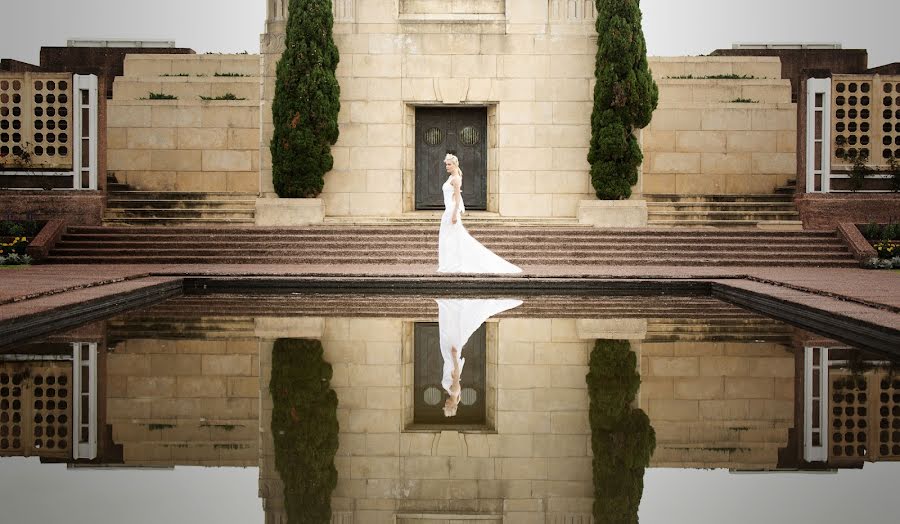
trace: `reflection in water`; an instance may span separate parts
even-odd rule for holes
[[[709,297],[651,296],[542,296],[516,302],[445,301],[421,296],[329,294],[311,295],[217,295],[186,295],[101,322],[0,350],[0,456],[39,455],[43,462],[65,462],[75,469],[114,465],[132,475],[184,465],[258,467],[259,493],[269,523],[285,522],[314,508],[340,523],[378,522],[421,524],[420,515],[478,516],[482,521],[568,523],[628,519],[667,496],[667,488],[640,490],[643,467],[721,469],[766,472],[860,468],[867,462],[900,459],[900,380],[887,357],[862,352]],[[441,338],[451,350],[449,390],[454,391],[452,346],[460,344],[460,400],[456,417],[443,416],[445,364]],[[873,515],[871,476],[832,475],[853,505]],[[722,504],[722,493],[738,484],[732,479],[682,504]],[[0,491],[0,507],[41,503],[40,488],[33,497],[16,500]],[[762,476],[742,476],[742,486],[756,478],[756,499],[773,490]],[[809,490],[825,477],[805,475],[787,490]],[[418,419],[420,407],[435,418]],[[36,463],[35,474],[52,474]],[[6,473],[0,458],[0,483]],[[422,325],[432,330],[419,337]]]
[[[590,356],[589,371],[586,378],[590,402],[589,415],[592,439],[594,492],[593,513],[596,523],[626,523],[638,521],[638,511],[643,491],[643,477],[656,444],[655,433],[645,412],[632,406],[640,384],[640,377],[637,371],[637,359],[628,341],[614,340],[597,340]]]
[[[331,521],[331,505],[332,493],[337,484],[337,471],[333,462],[338,446],[337,395],[330,385],[332,366],[324,360],[322,344],[319,340],[297,339],[277,339],[272,350],[272,369],[269,389],[273,403],[271,430],[274,441],[275,464],[283,484],[284,506],[288,523],[326,523]]]
[[[461,398],[461,375],[466,361],[461,355],[464,347],[471,336],[488,318],[521,305],[522,300],[502,299],[485,300],[475,299],[436,299],[439,311],[439,335],[440,349],[444,364],[441,384],[448,396],[443,408],[445,417],[455,417]]]

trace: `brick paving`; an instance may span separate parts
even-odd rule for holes
[[[675,279],[702,279],[722,282],[737,286],[750,286],[755,290],[790,301],[814,306],[847,316],[868,320],[889,328],[900,329],[900,272],[834,268],[724,267],[600,266],[596,267],[572,266],[525,266],[523,275],[507,276],[477,276],[487,283],[498,278]],[[131,290],[160,281],[149,276],[176,276],[295,277],[310,276],[333,277],[395,277],[399,280],[426,278],[452,281],[460,276],[437,274],[432,266],[324,265],[242,265],[44,265],[0,271],[0,320],[8,320],[24,315],[77,303],[85,298],[116,294],[123,290],[122,283]]]

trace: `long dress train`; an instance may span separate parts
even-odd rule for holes
[[[466,360],[461,357],[463,348],[474,332],[489,318],[502,312],[515,308],[522,304],[522,300],[508,299],[436,299],[439,310],[439,335],[440,347],[444,363],[443,367],[442,386],[449,394],[452,383],[452,372],[454,368],[452,348],[456,347],[459,360],[460,376]]]
[[[462,224],[461,216],[457,216],[457,224],[452,224],[453,206],[453,189],[449,177],[442,187],[444,199],[445,210],[442,216],[439,234],[439,263],[438,272],[453,273],[521,273],[522,269],[498,256],[471,236]],[[465,209],[462,200],[460,206],[460,215]]]

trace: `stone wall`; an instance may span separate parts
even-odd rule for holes
[[[795,358],[785,345],[773,343],[694,342],[644,342],[641,348],[641,376],[640,405],[648,414],[657,435],[657,448],[651,460],[653,467],[724,468],[754,470],[774,470],[778,463],[778,450],[787,446],[788,432],[794,425],[794,388]]]
[[[125,59],[124,76],[115,79],[113,100],[109,101],[107,166],[120,183],[126,183],[138,190],[232,192],[257,193],[259,172],[259,57],[255,55],[130,55]],[[142,100],[151,92],[177,96],[178,100]],[[219,97],[227,93],[246,100],[231,101],[204,101],[200,97]]]
[[[488,211],[511,216],[574,217],[579,201],[592,196],[586,159],[592,98],[591,85],[595,50],[593,19],[550,19],[549,2],[479,2],[487,7],[477,13],[459,14],[430,2],[406,2],[402,17],[394,0],[374,0],[358,4],[351,21],[335,23],[335,38],[342,57],[336,73],[341,84],[341,136],[334,149],[335,169],[327,175],[323,195],[327,216],[394,215],[414,210],[414,108],[419,106],[466,105],[488,107]],[[268,31],[262,38],[264,83],[261,190],[272,193],[271,166],[267,148],[272,134],[270,105],[274,91],[274,68],[284,44],[284,10],[280,0],[270,6]]]
[[[705,57],[650,58],[650,66],[660,89],[660,102],[649,127],[643,131],[643,192],[647,194],[744,194],[769,193],[796,176],[796,145],[797,139],[796,104],[791,103],[791,81],[782,79],[779,58]],[[718,75],[735,75],[752,78],[730,79],[707,79]],[[732,103],[737,99],[752,100],[748,103]]]
[[[111,425],[113,442],[123,447],[124,462],[128,465],[169,466],[176,465],[255,466],[258,460],[259,373],[258,344],[257,340],[185,340],[132,339],[119,343],[107,357],[106,408],[107,424]]]

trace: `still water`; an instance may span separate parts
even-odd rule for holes
[[[330,294],[183,295],[144,309],[0,349],[0,523],[205,522],[304,522],[432,524],[437,522],[550,523],[627,522],[637,515],[643,522],[896,522],[900,503],[895,495],[900,453],[900,372],[888,356],[864,352],[709,297],[598,295],[482,298]]]

